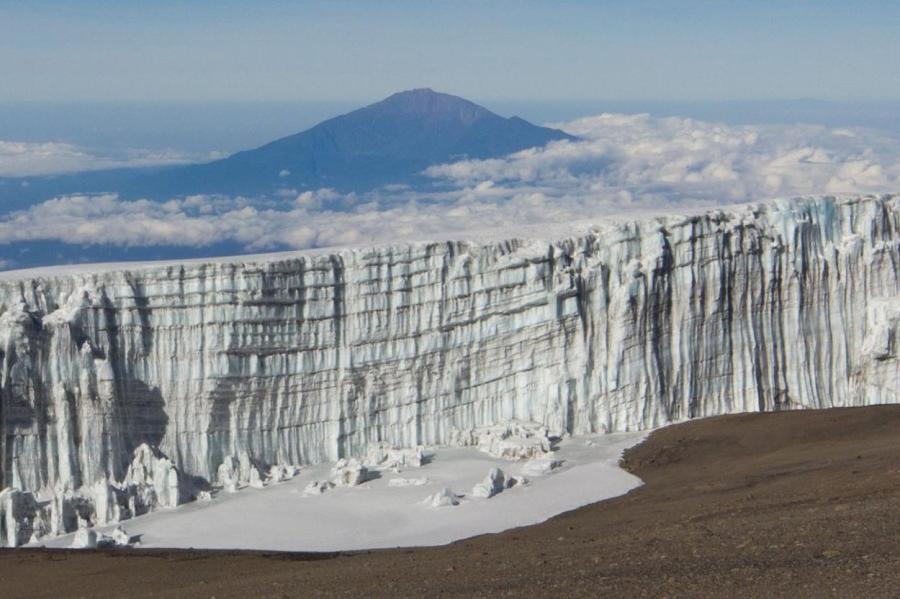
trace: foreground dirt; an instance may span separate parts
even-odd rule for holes
[[[895,597],[900,595],[900,405],[870,408],[732,416],[697,421],[662,429],[625,455],[624,465],[647,484],[625,496],[567,513],[539,525],[471,539],[443,547],[322,555],[162,550],[101,552],[22,550],[0,552],[0,597],[304,597],[327,596],[401,597],[427,596],[656,597]]]

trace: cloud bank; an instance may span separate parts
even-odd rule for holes
[[[556,126],[580,137],[585,141],[552,143],[543,148],[530,149],[499,160],[465,161],[428,168],[427,175],[454,181],[458,185],[476,185],[487,181],[509,188],[535,186],[547,193],[606,195],[615,191],[638,201],[642,194],[662,194],[673,200],[693,199],[723,203],[756,200],[777,196],[814,193],[875,192],[895,187],[900,179],[900,141],[866,129],[834,129],[813,125],[777,126],[730,126],[682,118],[654,118],[648,115],[603,114]]]
[[[0,218],[0,244],[50,239],[75,244],[111,244],[121,246],[204,246],[225,241],[235,242],[248,251],[389,242],[401,239],[443,237],[468,230],[498,228],[508,233],[516,226],[589,219],[632,210],[716,205],[794,195],[900,191],[900,142],[868,129],[832,129],[820,126],[730,126],[680,118],[654,118],[647,115],[604,114],[560,125],[582,140],[557,142],[499,159],[463,161],[431,167],[426,171],[438,190],[427,193],[400,187],[387,188],[362,196],[337,194],[329,189],[300,193],[287,189],[269,199],[198,196],[174,199],[168,202],[124,201],[114,194],[60,197]]]
[[[155,166],[193,162],[200,160],[211,160],[218,155],[191,155],[171,150],[157,151],[132,149],[114,153],[100,153],[76,145],[60,142],[31,143],[0,140],[0,177],[25,177],[122,167]]]

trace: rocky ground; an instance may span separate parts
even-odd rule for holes
[[[7,550],[0,552],[0,594],[4,597],[225,597],[406,596],[707,597],[863,597],[898,596],[900,580],[900,405],[865,408],[718,417],[669,427],[652,434],[646,442],[626,453],[623,464],[647,483],[627,495],[564,514],[539,525],[471,539],[443,547],[334,554],[283,554],[209,551],[131,550],[85,552],[56,550]]]

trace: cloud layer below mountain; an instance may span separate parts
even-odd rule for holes
[[[202,156],[190,155],[174,151],[126,150],[115,152],[97,152],[77,145],[61,142],[32,143],[0,140],[0,177],[27,177],[123,167],[154,166],[185,163],[218,157],[216,155]]]
[[[866,129],[833,129],[812,125],[778,126],[730,126],[681,118],[654,118],[647,115],[602,114],[558,126],[584,139],[579,142],[560,142],[521,152],[501,160],[465,161],[429,168],[428,175],[450,179],[461,185],[475,185],[487,181],[506,187],[537,186],[549,193],[588,195],[618,193],[637,201],[645,194],[662,195],[670,199],[694,199],[719,202],[734,202],[793,194],[879,191],[896,185],[900,174],[900,146],[899,141]]]
[[[563,141],[513,154],[503,159],[464,161],[431,167],[426,171],[439,191],[425,193],[396,186],[361,196],[339,195],[329,190],[300,193],[285,189],[279,197],[263,199],[195,196],[164,202],[124,201],[115,195],[59,197],[0,218],[0,243],[52,240],[78,244],[111,244],[127,246],[203,246],[230,240],[253,252],[277,248],[304,248],[443,236],[472,229],[510,228],[528,224],[588,219],[633,210],[724,204],[792,195],[898,191],[900,187],[900,141],[872,130],[834,129],[811,125],[781,126],[730,126],[680,118],[656,118],[646,115],[602,114],[558,126],[582,138],[578,142]]]

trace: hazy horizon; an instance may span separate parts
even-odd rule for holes
[[[360,101],[286,101],[280,100],[245,102],[234,101],[148,102],[90,101],[0,102],[0,141],[69,143],[97,150],[180,150],[199,159],[210,153],[229,153],[258,146],[277,138],[304,130],[320,122],[382,99],[378,97]],[[655,116],[679,116],[733,125],[806,123],[835,127],[865,127],[892,134],[900,134],[900,121],[896,117],[900,100],[834,101],[815,99],[704,101],[650,100],[612,100],[608,99],[552,101],[522,99],[492,100],[467,98],[504,116],[519,116],[537,124],[555,124],[606,112],[628,114],[646,113]]]
[[[842,101],[900,99],[900,80],[895,75],[895,59],[900,53],[900,4],[883,0],[856,3],[798,0],[721,3],[704,0],[676,2],[590,2],[579,0],[549,3],[527,0],[416,2],[411,0],[326,2],[322,1],[158,0],[154,3],[100,0],[0,0],[0,71],[5,76],[0,101],[83,100],[146,101],[254,101],[265,100],[365,102],[399,90],[426,86],[482,101],[517,98],[547,101],[592,99],[669,98],[680,101],[779,98],[819,98]]]

